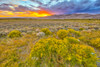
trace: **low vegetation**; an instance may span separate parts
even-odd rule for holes
[[[57,34],[60,39],[65,39],[63,38],[67,37],[68,32],[66,31],[68,30],[59,30],[57,33]]]
[[[52,33],[48,28],[44,28],[40,31],[43,32],[46,34],[44,35],[50,35]]]
[[[8,35],[9,38],[20,37],[22,36],[20,31],[16,30],[12,30],[14,31],[11,31]]]
[[[100,49],[100,38],[95,38],[97,39],[93,39],[90,41],[92,46],[93,46]]]
[[[69,29],[68,32],[68,36],[71,37],[80,37],[81,35],[79,31],[75,31],[74,29]]]
[[[33,47],[31,51],[29,59],[25,62],[27,62],[26,64],[31,67],[46,67],[44,66],[53,67],[59,67],[57,66],[61,67],[65,67],[69,65],[72,66],[76,66],[74,65],[78,66],[91,67],[96,67],[96,61],[97,59],[95,54],[94,54],[95,52],[93,48],[85,45],[79,44],[78,45],[77,39],[71,38],[66,38],[63,40],[59,40],[55,38],[49,38],[47,39],[42,39],[37,42]]]
[[[67,20],[47,20],[43,21],[43,19],[41,22],[38,20],[34,20],[41,23],[26,23],[26,21],[23,25],[22,21],[24,20],[19,20],[22,22],[20,23],[16,19],[12,20],[19,23],[18,25],[13,23],[11,25],[12,29],[7,25],[9,29],[9,31],[6,30],[5,27],[1,29],[0,30],[3,32],[0,32],[0,67],[97,67],[100,59],[100,32],[99,25],[100,23],[98,21],[100,20],[94,20],[94,22],[93,24],[93,20],[68,20],[68,23]],[[0,24],[3,26],[2,24],[4,23],[3,20],[0,20],[1,21],[3,21]],[[14,28],[13,25],[15,25],[17,29]],[[8,23],[12,21],[11,20],[9,20]],[[30,21],[32,22],[32,18]],[[27,21],[29,21],[28,18]],[[72,23],[75,22],[74,24]],[[58,23],[59,22],[61,23]],[[27,25],[24,25],[25,24]],[[94,27],[95,26],[97,27]]]

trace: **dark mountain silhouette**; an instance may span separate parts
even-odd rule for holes
[[[45,17],[42,18],[44,19],[100,19],[100,14],[93,15],[91,14],[71,14],[69,15],[56,15]]]

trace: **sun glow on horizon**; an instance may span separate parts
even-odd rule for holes
[[[7,11],[0,11],[0,17],[44,17],[53,15],[53,13],[49,11],[43,10],[39,10],[41,11],[31,11],[19,12]]]

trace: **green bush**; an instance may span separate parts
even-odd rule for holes
[[[22,36],[20,31],[16,30],[12,30],[14,31],[11,31],[8,35],[9,38],[20,37]]]
[[[50,35],[52,33],[48,28],[44,28],[40,31],[43,32],[46,34],[44,35]]]
[[[61,39],[64,39],[67,35],[68,34],[67,30],[62,30],[64,29],[60,30],[57,32],[57,36]]]
[[[69,65],[74,67],[75,66],[77,65],[79,67],[96,67],[96,60],[97,60],[94,49],[91,47],[86,45],[74,44],[74,43],[72,44],[64,39],[65,40],[60,40],[53,38],[49,38],[47,39],[42,39],[37,42],[33,47],[31,52],[30,55],[29,59],[27,60],[25,64],[27,64],[24,66],[29,67],[68,67]]]

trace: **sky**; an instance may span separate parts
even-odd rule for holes
[[[65,14],[63,15],[68,14],[73,14],[80,13],[78,14],[82,13],[95,14],[100,14],[100,0],[0,0],[0,17],[42,17],[54,15],[58,15]]]

